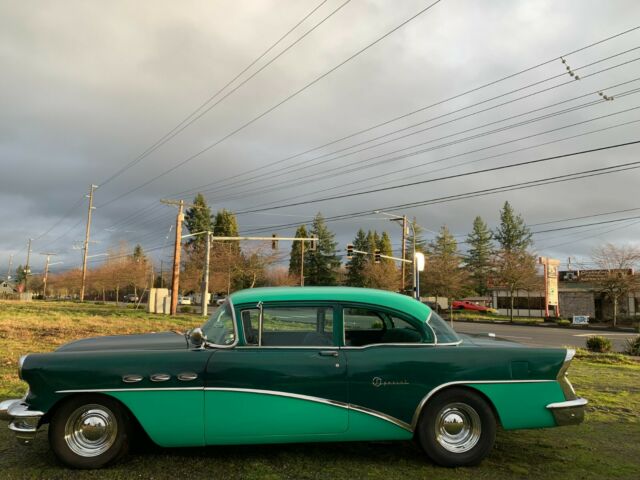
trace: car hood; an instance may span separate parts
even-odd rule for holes
[[[489,346],[494,347],[517,348],[525,347],[522,344],[509,340],[487,334],[467,334],[457,333],[459,337],[463,340],[461,346]]]
[[[127,350],[169,350],[184,349],[188,347],[188,342],[183,334],[176,332],[163,332],[161,333],[156,333],[133,335],[107,336],[84,339],[68,343],[58,348],[57,351],[65,352],[82,351]]]

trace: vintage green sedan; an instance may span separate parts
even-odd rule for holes
[[[0,403],[0,417],[11,421],[9,426],[21,443],[30,445],[39,427],[47,422],[50,446],[61,461],[76,468],[97,468],[114,461],[126,453],[133,434],[140,428],[154,443],[164,447],[272,443],[414,439],[432,461],[445,466],[477,465],[492,449],[498,424],[507,430],[582,423],[586,400],[578,398],[565,374],[575,352],[558,348],[531,348],[490,336],[458,335],[427,306],[411,298],[393,293],[368,289],[330,287],[250,289],[232,294],[204,325],[184,334],[173,332],[85,339],[68,344],[51,353],[26,355],[19,360],[19,376],[30,386],[24,398]]]

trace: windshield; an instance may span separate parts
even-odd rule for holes
[[[437,339],[436,343],[439,344],[460,343],[461,340],[450,326],[433,310],[427,322],[430,327],[434,330]]]
[[[236,336],[233,317],[230,304],[227,302],[218,309],[214,311],[212,315],[202,328],[204,334],[208,342],[217,345],[226,346],[231,345],[235,342]]]

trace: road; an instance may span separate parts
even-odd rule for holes
[[[461,333],[494,333],[498,337],[533,346],[546,346],[559,347],[568,346],[585,348],[586,337],[596,335],[605,336],[613,342],[613,350],[619,352],[623,351],[626,339],[634,337],[638,335],[630,332],[616,332],[592,330],[587,331],[575,329],[518,325],[459,322],[454,322],[454,329]]]

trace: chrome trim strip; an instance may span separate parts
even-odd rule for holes
[[[155,388],[118,388],[96,389],[85,389],[63,390],[56,391],[55,393],[61,394],[66,393],[90,393],[113,392],[135,392],[142,391],[140,392],[159,391],[187,391],[204,390],[204,387],[159,387]]]
[[[167,381],[171,379],[171,375],[163,373],[158,373],[150,375],[150,380],[153,382],[163,382]]]
[[[270,349],[307,349],[314,350],[312,349],[321,350],[337,350],[341,348],[337,346],[267,346],[249,345],[237,346],[238,349],[243,349],[250,348],[263,350]]]
[[[127,374],[129,375],[124,375],[121,380],[125,383],[136,383],[142,381],[144,377],[140,375],[132,374]]]
[[[578,399],[562,402],[558,402],[552,403],[546,406],[547,409],[560,409],[565,408],[580,407],[584,406],[588,404],[587,400],[583,398],[578,398]]]
[[[352,404],[318,397],[286,392],[256,389],[238,388],[212,387],[206,387],[205,391],[224,391],[246,393],[251,393],[278,396],[303,400],[326,404],[345,409],[351,410],[370,415],[389,422],[399,427],[411,432],[412,430],[410,425],[396,418],[381,412]]]
[[[465,381],[455,381],[442,384],[434,388],[421,400],[416,409],[413,416],[411,426],[414,431],[416,427],[421,413],[428,400],[432,397],[439,391],[450,386],[464,384],[464,385],[483,384],[493,384],[516,383],[541,383],[554,382],[557,380],[467,380]]]
[[[345,346],[340,348],[345,349],[354,349],[352,350],[361,349],[365,349],[373,347],[395,346],[412,347],[434,347],[437,345],[434,343],[417,343],[414,342],[410,343],[378,343],[370,344],[362,346]]]
[[[349,404],[349,409],[373,416],[389,422],[394,424],[399,427],[404,429],[410,432],[413,432],[412,426],[396,418],[381,412],[363,407],[351,404]]]

